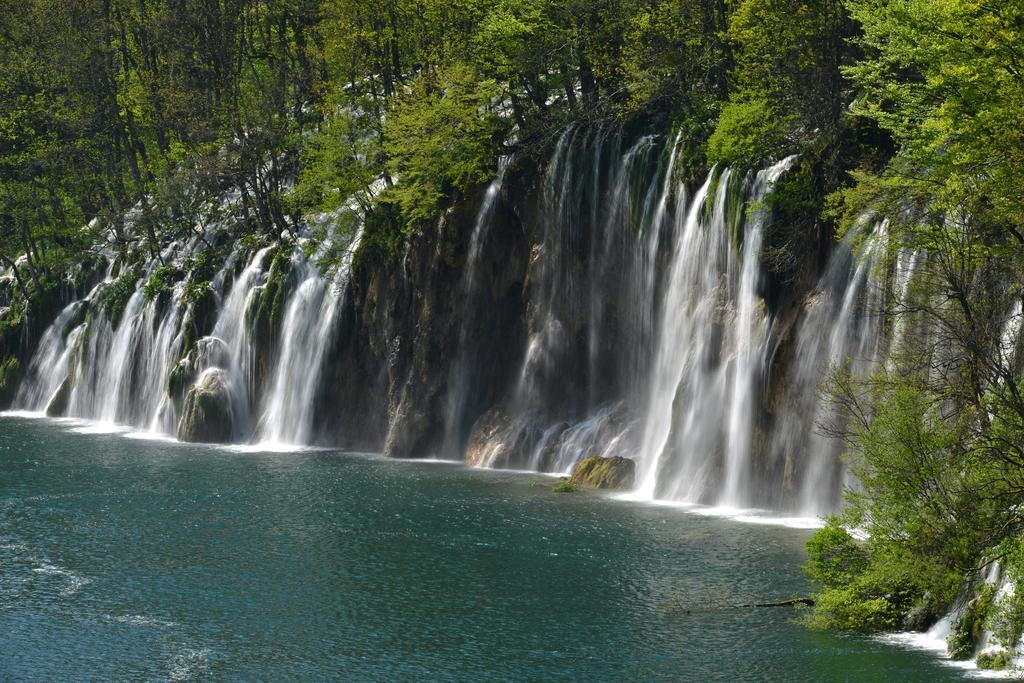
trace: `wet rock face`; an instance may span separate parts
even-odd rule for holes
[[[473,351],[467,361],[472,381],[464,396],[466,424],[470,425],[505,393],[518,366],[524,337],[523,296],[529,246],[519,218],[508,198],[500,201],[476,266],[478,279],[473,294],[482,298],[472,307],[477,313],[465,321],[463,279],[473,230],[484,188],[480,188],[480,197],[458,203],[436,223],[424,226],[394,255],[370,253],[356,263],[339,321],[339,336],[329,358],[317,405],[321,406],[315,426],[318,441],[350,448],[379,450],[391,457],[460,457],[462,453],[442,452],[448,415],[453,364],[459,353],[460,332],[470,340]]]
[[[168,379],[168,390],[175,407],[179,414],[182,412],[187,394],[198,378],[203,372],[211,368],[226,368],[230,360],[230,351],[222,340],[216,337],[209,336],[198,339],[189,351],[172,369]]]
[[[177,436],[179,440],[187,442],[210,443],[229,443],[233,440],[235,428],[227,376],[223,370],[214,368],[205,371],[185,397],[183,413],[178,428]]]
[[[437,227],[435,244],[425,238],[409,252],[412,292],[410,328],[404,335],[406,354],[393,365],[398,380],[389,391],[389,428],[384,445],[385,456],[414,457],[433,455],[457,458],[458,453],[438,453],[445,435],[448,400],[463,399],[473,420],[497,398],[497,391],[506,388],[509,372],[514,369],[519,348],[516,330],[521,325],[522,295],[526,263],[526,246],[521,227],[510,212],[499,213],[489,227],[481,259],[476,265],[479,278],[472,292],[466,292],[463,275],[478,207],[475,202],[445,216]],[[474,379],[469,386],[453,386],[452,366],[461,351],[459,341],[463,326],[468,345],[474,353],[486,348],[487,354],[463,357]],[[463,320],[465,296],[485,296],[472,307],[471,319]]]
[[[505,412],[499,408],[494,408],[481,417],[475,426],[466,450],[465,457],[466,464],[476,467],[485,466],[492,460],[494,445],[499,434],[508,427],[509,420]]]
[[[496,467],[500,468],[523,467],[526,458],[529,454],[531,445],[537,441],[541,435],[533,420],[512,420],[505,405],[499,405],[486,412],[475,424],[466,449],[465,460],[468,465],[478,467]]]
[[[548,414],[518,410],[503,402],[484,413],[473,427],[466,449],[465,458],[468,465],[476,466],[534,470],[545,472],[564,472],[570,469],[576,461],[579,453],[602,453],[607,460],[614,460],[617,453],[633,453],[636,448],[635,422],[628,406],[621,403],[603,405],[582,421],[556,421]]]
[[[606,458],[599,456],[591,456],[581,461],[574,470],[570,482],[582,488],[618,490],[632,488],[635,479],[636,465],[632,459],[619,456]]]
[[[67,378],[65,378],[52,398],[46,408],[46,415],[50,417],[60,417],[66,413],[70,397],[71,392],[73,388],[73,381],[70,373]]]
[[[98,281],[101,264],[89,259],[78,268],[74,284],[63,282],[59,285],[49,286],[39,292],[25,305],[18,303],[14,304],[17,310],[12,312],[11,307],[15,285],[12,277],[0,278],[0,318],[4,323],[0,328],[0,409],[9,408],[33,356],[44,333],[67,304],[82,296]],[[77,324],[82,318],[76,318],[72,323]],[[85,307],[78,313],[84,317]]]

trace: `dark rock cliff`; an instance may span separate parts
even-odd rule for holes
[[[552,217],[542,214],[543,170],[527,162],[510,169],[480,251],[475,288],[468,293],[464,279],[471,240],[485,188],[453,204],[436,223],[419,227],[397,250],[363,249],[354,266],[336,339],[318,390],[317,441],[321,444],[383,453],[392,457],[429,457],[462,458],[476,422],[486,431],[515,391],[530,326],[536,324],[535,280],[545,275],[535,271],[537,252],[547,249]],[[794,331],[827,254],[820,226],[793,225],[794,209],[779,211],[768,230],[770,247],[775,234],[780,245],[797,228],[808,242],[783,270],[766,263],[765,300],[773,319],[776,345],[760,395],[754,448],[765,452],[756,461],[757,470],[775,481],[785,480],[794,463],[768,456],[766,438],[782,402],[792,358]],[[570,405],[588,392],[597,403],[622,396],[631,377],[619,377],[607,361],[587,368],[588,318],[574,314],[568,301],[553,305],[566,308],[561,318],[573,325],[563,331],[574,340],[547,392],[549,406]],[[602,299],[604,332],[597,358],[608,360],[623,352],[644,355],[650,349],[634,348],[621,328],[630,315],[630,299],[614,286],[621,273],[592,273],[589,277],[606,278],[609,286]],[[583,281],[590,264],[592,219],[580,219],[569,260],[560,264],[568,281]],[[460,358],[468,365],[469,382],[452,387],[460,334],[471,340],[472,351]],[[446,433],[451,418],[449,401],[461,391],[465,420],[454,444]],[[586,189],[580,195],[581,208],[603,199]],[[653,268],[663,269],[667,251],[654,256]],[[467,308],[467,295],[482,298]],[[560,403],[554,394],[566,394]],[[611,243],[603,249],[621,248]]]
[[[318,441],[352,448],[380,451],[391,457],[460,457],[461,453],[441,453],[447,417],[448,387],[462,327],[481,352],[471,356],[473,381],[466,402],[466,412],[477,416],[505,390],[519,364],[524,335],[524,290],[530,241],[525,228],[532,201],[530,189],[518,184],[531,175],[521,170],[503,189],[477,265],[478,285],[472,295],[485,297],[469,319],[464,319],[464,274],[470,241],[484,189],[451,207],[435,224],[422,227],[405,242],[396,256],[375,249],[359,255],[348,288],[337,341],[319,393]]]

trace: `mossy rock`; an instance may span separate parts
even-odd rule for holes
[[[245,313],[251,320],[252,327],[260,338],[273,338],[272,332],[277,329],[280,320],[285,292],[288,282],[288,276],[291,271],[291,245],[283,244],[275,251],[268,273],[266,283],[259,288],[258,293],[251,304],[252,308]]]
[[[218,303],[217,294],[205,281],[195,288],[186,290],[186,300],[190,303],[181,327],[183,334],[182,350],[191,349],[195,341],[208,334],[215,326],[218,314]],[[195,299],[190,299],[189,295],[194,295]],[[194,284],[190,282],[188,287]]]
[[[984,629],[985,621],[992,604],[995,590],[993,584],[984,584],[979,590],[979,594],[969,602],[962,615],[953,626],[947,641],[947,647],[950,658],[956,660],[965,660],[971,658]]]
[[[1005,670],[1011,667],[1013,663],[1011,654],[1005,650],[1000,650],[989,652],[983,652],[978,655],[976,659],[976,663],[979,669],[990,670]]]
[[[167,387],[168,393],[177,410],[180,412],[183,405],[192,372],[188,357],[186,356],[178,361],[172,368],[168,376],[167,383]]]
[[[185,399],[183,414],[179,423],[177,435],[180,441],[198,443],[229,443],[233,440],[235,429],[230,392],[226,373],[219,369],[211,369],[204,372],[189,391]]]
[[[510,420],[504,408],[500,406],[495,406],[481,416],[473,427],[471,435],[465,451],[465,463],[473,467],[492,466],[492,444],[499,441],[504,431],[509,428]]]
[[[167,389],[176,410],[181,413],[189,390],[201,373],[208,369],[215,368],[226,368],[230,361],[230,352],[225,343],[219,338],[208,336],[197,340],[172,368],[167,379]]]
[[[204,287],[199,285],[193,292],[194,297],[191,301],[193,308],[193,319],[200,332],[205,334],[214,326],[218,312],[218,301],[216,292],[208,285]]]
[[[372,268],[374,264],[391,264],[398,258],[406,233],[398,206],[390,202],[381,202],[375,210],[366,216],[362,237],[353,257],[352,272],[357,277],[365,269]]]
[[[942,616],[941,606],[934,600],[930,592],[926,592],[920,599],[916,601],[901,621],[901,628],[908,631],[919,632],[925,631]]]
[[[575,486],[583,488],[616,490],[630,488],[634,484],[636,466],[633,460],[619,456],[606,458],[599,456],[590,456],[578,463],[574,470],[570,480]]]
[[[20,375],[21,365],[16,355],[10,354],[0,365],[0,389],[7,388]]]
[[[106,287],[100,295],[100,303],[113,327],[116,328],[119,324],[129,301],[138,288],[138,283],[142,275],[141,268],[133,267],[125,271],[110,283]]]
[[[552,490],[556,493],[574,493],[578,491],[578,487],[570,479],[562,478],[553,486]]]
[[[26,310],[27,306],[23,300],[18,300],[13,304],[4,310],[3,314],[0,318],[0,341],[6,349],[13,349],[18,347],[21,338],[26,315]]]
[[[184,279],[186,274],[179,268],[171,264],[164,264],[155,268],[148,279],[143,286],[144,297],[147,302],[159,297],[164,298],[172,291],[174,284]]]
[[[80,295],[88,291],[101,278],[108,265],[107,261],[101,254],[87,252],[81,255],[81,260],[77,267],[73,271],[71,282],[75,292]]]
[[[0,398],[5,406],[12,400],[22,375],[22,366],[17,356],[12,353],[6,357],[0,365]]]

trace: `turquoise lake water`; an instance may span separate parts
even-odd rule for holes
[[[736,609],[726,605],[805,594],[809,589],[800,572],[807,530],[748,524],[589,494],[554,494],[551,478],[325,451],[253,452],[80,432],[74,424],[0,416],[0,680],[190,680],[519,681],[945,681],[963,677],[931,653],[902,649],[876,640],[811,632],[798,625],[792,609]]]

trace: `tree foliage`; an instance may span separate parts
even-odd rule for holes
[[[918,574],[912,588],[918,600],[941,594],[952,600],[948,576],[965,576],[970,584],[989,563],[999,560],[1012,571],[1019,561],[1008,548],[1017,547],[1024,532],[1024,403],[1021,392],[1021,319],[1024,209],[1020,187],[1024,142],[1017,120],[1022,102],[1021,52],[1024,8],[1020,3],[987,3],[968,0],[849,0],[846,5],[863,32],[855,39],[863,58],[843,68],[856,90],[850,115],[872,120],[893,138],[895,153],[882,167],[864,168],[852,176],[852,185],[833,196],[836,212],[852,230],[868,214],[887,216],[888,267],[898,258],[914,262],[906,295],[889,298],[884,311],[895,346],[886,365],[866,379],[836,376],[831,391],[847,420],[840,433],[851,445],[849,456],[859,484],[850,494],[846,522],[871,534],[869,572],[897,573],[885,558],[898,555],[910,566],[934,566],[938,570]],[[989,607],[982,590],[955,629],[949,645],[954,656],[971,656]],[[1020,606],[1012,600],[997,611],[1014,632],[1009,649],[1017,645]],[[840,614],[846,603],[838,601],[818,612]]]

